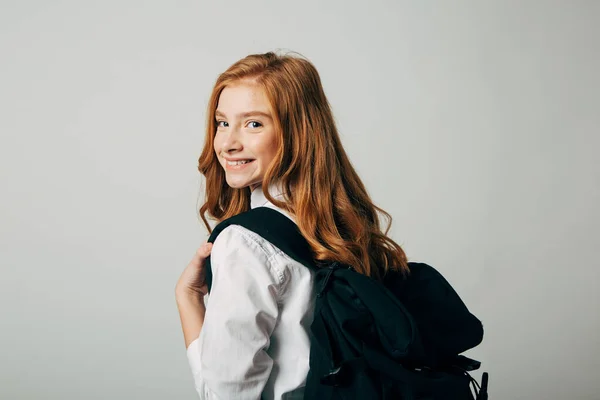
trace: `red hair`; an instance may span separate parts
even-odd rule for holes
[[[283,191],[285,201],[277,201],[264,189],[266,198],[274,204],[294,215],[298,227],[310,245],[315,259],[323,264],[334,261],[351,266],[357,271],[379,279],[390,269],[408,272],[407,259],[401,247],[387,235],[393,219],[388,213],[373,204],[362,181],[351,164],[342,144],[316,68],[306,59],[289,55],[280,55],[271,52],[246,56],[234,64],[218,77],[208,104],[207,127],[204,148],[200,157],[198,169],[206,178],[206,199],[199,211],[207,229],[212,231],[205,214],[218,222],[250,209],[250,188],[234,189],[227,185],[224,172],[213,149],[216,127],[215,113],[221,92],[226,86],[244,80],[251,80],[262,88],[270,103],[278,139],[278,151],[263,179],[262,188],[268,188],[273,183],[277,183]],[[380,227],[379,213],[389,221],[384,233]]]

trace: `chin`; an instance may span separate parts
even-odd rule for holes
[[[232,179],[227,179],[226,177],[226,181],[229,187],[236,189],[241,189],[247,187],[251,185],[251,182],[246,180]]]
[[[227,181],[228,186],[235,189],[241,189],[245,187],[249,186],[249,184],[235,182],[231,182]]]

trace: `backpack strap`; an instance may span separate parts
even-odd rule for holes
[[[314,262],[309,244],[302,235],[294,222],[280,212],[271,208],[265,207],[257,207],[246,212],[236,215],[221,222],[214,228],[207,242],[213,243],[221,232],[230,225],[238,225],[243,227],[256,233],[285,253],[290,257],[310,269],[316,271],[319,269]],[[212,271],[209,257],[206,261],[205,267],[206,275],[206,282],[210,291],[212,283]]]

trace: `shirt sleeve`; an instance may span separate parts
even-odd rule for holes
[[[264,248],[262,244],[238,226],[230,226],[221,232],[213,246],[211,254],[211,263],[213,280],[206,310],[204,323],[199,337],[188,346],[187,356],[194,378],[195,387],[201,399],[259,399],[271,372],[273,362],[267,351],[278,316],[278,302],[279,290],[283,277],[272,264],[273,251]]]

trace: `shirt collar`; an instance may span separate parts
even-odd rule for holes
[[[257,207],[265,206],[269,201],[264,194],[262,186],[258,186],[252,191],[251,196],[251,208],[253,209]],[[268,193],[269,192],[273,198],[278,198],[283,197],[283,192],[279,185],[272,183],[269,187]]]

